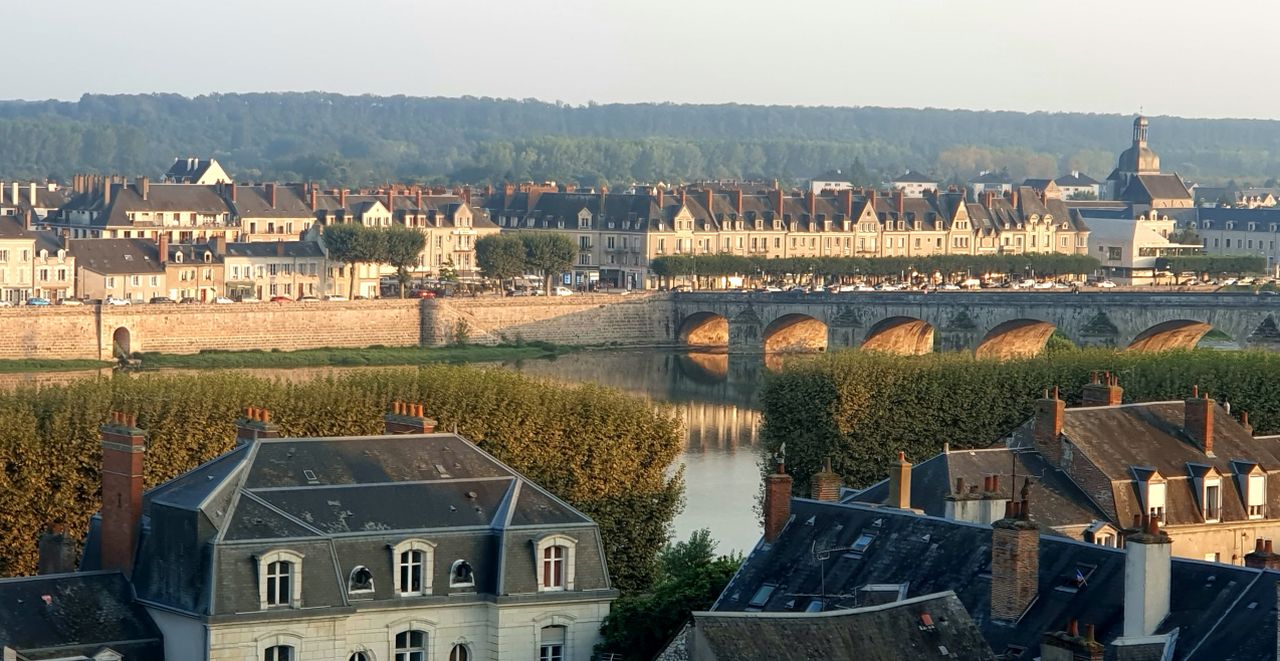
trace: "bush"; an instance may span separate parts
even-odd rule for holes
[[[16,390],[0,397],[0,575],[26,574],[36,570],[36,537],[52,523],[63,522],[73,536],[83,536],[90,516],[100,508],[100,426],[114,409],[134,414],[149,437],[144,481],[150,488],[232,448],[236,419],[248,405],[268,408],[287,436],[365,435],[381,433],[383,412],[394,399],[421,402],[443,429],[453,429],[594,518],[600,527],[614,584],[623,591],[646,589],[655,574],[657,554],[667,540],[670,523],[681,502],[682,474],[666,475],[681,448],[678,418],[674,412],[602,387],[556,385],[500,369],[485,370],[434,365],[417,369],[382,370],[296,383],[279,383],[238,374],[216,373],[193,376],[119,377],[82,380],[66,387]]]
[[[797,493],[807,494],[809,478],[828,456],[850,486],[864,486],[884,478],[887,463],[903,450],[911,461],[920,461],[940,452],[945,442],[955,449],[990,446],[1031,416],[1034,402],[1047,389],[1058,385],[1069,406],[1079,403],[1080,392],[1094,370],[1108,370],[1119,376],[1126,402],[1183,399],[1195,384],[1220,402],[1229,401],[1234,412],[1247,411],[1258,435],[1280,431],[1280,353],[1261,351],[1232,352],[1194,351],[1142,353],[1097,349],[1057,350],[1051,356],[996,362],[955,353],[907,357],[853,351],[837,353],[794,364],[767,379],[760,393],[763,411],[762,440],[767,452],[774,452],[784,440]]]

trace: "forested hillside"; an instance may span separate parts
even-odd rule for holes
[[[214,95],[189,98],[176,95],[86,95],[76,102],[0,102],[0,177],[65,177],[83,171],[159,175],[176,156],[216,156],[238,179],[312,180],[356,184],[398,180],[448,183],[543,179],[617,185],[637,181],[683,181],[706,177],[801,180],[833,168],[843,169],[865,184],[908,168],[926,170],[945,180],[963,180],[980,170],[1008,167],[1013,177],[1049,176],[1077,168],[1102,180],[1129,141],[1131,116],[1069,113],[1021,113],[917,109],[648,104],[569,106],[544,102],[470,98],[358,97],[316,93]],[[1164,169],[1177,171],[1193,181],[1261,183],[1280,173],[1280,122],[1260,120],[1207,120],[1154,117],[1150,144],[1162,157]]]

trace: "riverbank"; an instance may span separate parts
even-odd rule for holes
[[[530,343],[489,346],[467,345],[440,347],[397,347],[375,346],[363,348],[326,348],[291,351],[205,351],[194,354],[140,354],[141,369],[211,369],[316,367],[407,366],[437,363],[460,363],[493,362],[548,358],[570,352],[575,348],[547,343]]]
[[[17,359],[13,360],[0,360],[0,374],[9,374],[98,370],[113,366],[115,362],[78,359]]]

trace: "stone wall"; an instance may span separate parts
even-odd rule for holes
[[[540,341],[571,345],[617,344],[622,345],[651,345],[659,343],[673,334],[673,323],[668,299],[660,295],[578,295],[563,297],[513,299],[509,298],[452,298],[427,301],[425,312],[424,342],[429,345],[449,344],[464,336],[469,343],[492,345],[505,342]]]

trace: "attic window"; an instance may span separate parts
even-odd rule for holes
[[[1075,593],[1088,585],[1088,581],[1098,567],[1095,565],[1083,563],[1075,563],[1065,574],[1059,577],[1059,583],[1054,589],[1063,592]]]
[[[1265,517],[1266,513],[1266,482],[1267,478],[1265,474],[1259,473],[1249,475],[1247,479],[1247,505],[1248,517],[1251,519],[1261,519]]]
[[[436,463],[434,467],[439,476],[446,479],[453,477],[447,470],[444,465]]]
[[[872,532],[862,532],[851,547],[846,557],[860,558],[862,555],[875,539],[876,534]]]
[[[361,593],[372,592],[374,589],[374,580],[371,571],[363,565],[359,565],[354,568],[350,574],[348,592],[351,593]]]
[[[770,584],[766,583],[759,588],[748,603],[748,610],[754,610],[759,611],[768,601],[774,592],[777,586],[776,584]]]
[[[1204,485],[1202,493],[1202,514],[1205,522],[1216,522],[1220,520],[1221,516],[1221,484],[1220,479],[1215,477],[1204,479]]]

